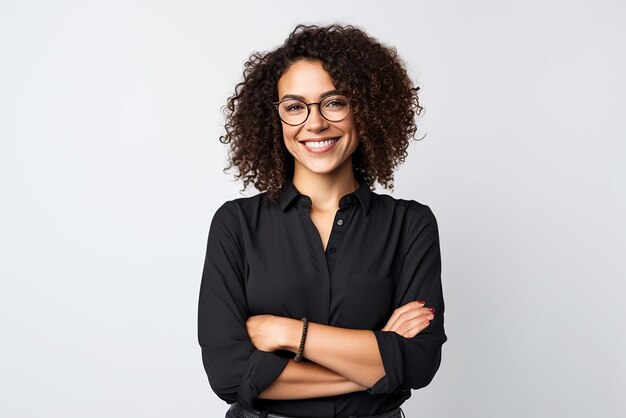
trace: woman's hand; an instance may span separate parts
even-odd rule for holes
[[[246,326],[248,334],[254,346],[261,351],[272,352],[279,349],[280,345],[279,341],[282,336],[282,327],[284,318],[273,315],[264,314],[251,316],[246,320]]]
[[[393,331],[406,338],[412,338],[428,326],[430,322],[434,317],[434,308],[425,307],[425,301],[412,301],[396,309],[385,326],[381,331]]]

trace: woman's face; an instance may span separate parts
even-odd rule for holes
[[[283,136],[286,147],[294,158],[296,172],[303,169],[318,174],[328,174],[336,170],[344,164],[352,164],[351,155],[357,149],[359,140],[352,112],[344,119],[338,122],[330,122],[322,116],[318,105],[309,105],[310,113],[306,121],[302,125],[294,126],[282,123]],[[278,82],[278,100],[282,100],[286,97],[294,96],[307,103],[318,102],[336,89],[329,74],[323,67],[320,61],[299,60],[290,66],[282,75]],[[320,141],[328,141],[322,147]]]

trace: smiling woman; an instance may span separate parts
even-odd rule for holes
[[[324,27],[298,25],[281,47],[271,52],[253,54],[245,65],[244,78],[226,105],[226,133],[220,141],[231,145],[229,167],[236,167],[245,187],[252,182],[260,192],[254,196],[229,200],[220,206],[211,220],[199,299],[198,336],[209,384],[219,398],[231,405],[225,417],[359,417],[400,418],[402,403],[411,396],[411,391],[430,384],[441,364],[441,348],[447,339],[443,320],[444,308],[437,220],[428,206],[411,199],[398,199],[371,191],[374,181],[391,188],[394,168],[405,160],[408,143],[416,132],[415,117],[420,111],[417,92],[394,48],[383,45],[354,26],[331,25]]]
[[[344,96],[338,94],[332,79],[320,60],[301,59],[292,64],[278,81],[278,96],[282,98],[278,107],[280,116],[285,125],[282,130],[285,146],[294,159],[295,171],[307,176],[314,174],[352,173],[351,156],[358,147],[359,139],[353,116],[350,112],[349,100]]]

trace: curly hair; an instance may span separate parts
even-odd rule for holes
[[[375,181],[387,188],[393,189],[393,170],[405,161],[409,140],[415,136],[416,128],[415,117],[422,111],[417,94],[419,87],[414,86],[396,49],[382,44],[355,26],[334,24],[328,26],[306,25],[299,24],[295,28],[281,47],[269,52],[253,52],[244,64],[243,81],[237,84],[233,94],[222,109],[225,119],[225,135],[220,136],[220,142],[230,144],[229,163],[224,172],[235,166],[239,173],[234,176],[236,180],[243,179],[243,191],[251,182],[260,191],[265,191],[270,202],[278,199],[286,181],[294,174],[294,159],[284,144],[281,122],[272,103],[278,100],[277,84],[282,74],[295,62],[303,59],[320,62],[330,75],[336,88],[345,92],[351,99],[352,110],[359,137],[359,146],[351,156],[355,177],[366,180],[371,187]]]

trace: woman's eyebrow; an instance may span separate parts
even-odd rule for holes
[[[295,99],[303,101],[306,101],[304,97],[299,95],[290,94],[286,94],[279,100],[291,99]],[[340,92],[340,91],[336,89],[322,93],[319,98],[321,100],[328,96],[341,93]]]

